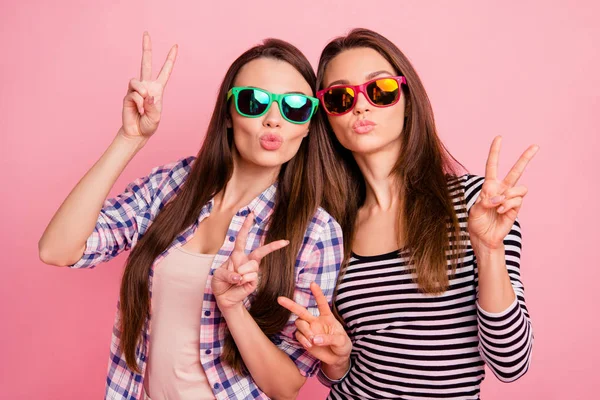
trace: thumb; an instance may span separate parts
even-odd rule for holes
[[[152,122],[156,124],[160,121],[160,111],[157,106],[155,97],[149,95],[144,98],[143,106],[145,113],[146,117]]]
[[[502,195],[497,195],[489,197],[490,196],[482,196],[480,195],[477,200],[475,204],[487,209],[499,207],[505,199],[506,196]]]
[[[345,339],[344,335],[338,334],[318,334],[313,339],[313,343],[318,346],[323,347],[328,346],[339,347],[343,347],[345,343]]]
[[[241,280],[241,275],[233,271],[231,271],[225,268],[219,268],[215,270],[214,275],[214,279],[216,279],[233,284],[238,284]]]

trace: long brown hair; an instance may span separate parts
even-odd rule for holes
[[[261,44],[249,49],[233,62],[223,79],[204,142],[185,182],[175,197],[168,202],[133,249],[127,261],[120,292],[120,308],[122,315],[122,327],[121,344],[128,367],[139,373],[135,356],[141,333],[149,312],[149,272],[156,258],[169,247],[177,236],[196,221],[204,205],[225,187],[233,172],[233,130],[226,127],[229,109],[226,96],[241,68],[250,61],[265,57],[287,62],[298,70],[314,91],[316,87],[316,77],[308,60],[296,47],[282,40],[268,39]],[[305,231],[321,200],[323,188],[323,161],[333,161],[332,147],[324,130],[311,126],[310,132],[303,141],[295,157],[282,166],[278,178],[278,186],[273,213],[270,218],[265,243],[281,239],[288,239],[291,243],[282,250],[270,254],[263,259],[260,267],[262,274],[256,296],[249,311],[252,316],[265,335],[270,336],[280,332],[288,320],[290,312],[281,307],[274,307],[278,296],[293,297],[295,285],[295,264]],[[222,359],[239,373],[243,374],[247,372],[240,354],[229,332],[226,336]]]
[[[451,259],[452,271],[456,268],[464,251],[464,241],[448,186],[448,180],[456,176],[458,167],[464,168],[451,156],[437,135],[432,108],[421,80],[406,56],[390,41],[376,32],[361,28],[352,30],[347,36],[335,38],[323,50],[320,58],[317,76],[317,89],[323,89],[324,74],[329,62],[345,50],[357,48],[370,48],[375,50],[391,64],[399,75],[405,76],[408,85],[403,85],[403,93],[406,97],[408,112],[401,137],[401,152],[391,174],[401,183],[400,193],[402,204],[399,215],[402,237],[412,260],[413,275],[420,289],[425,293],[440,294],[448,288],[448,259]],[[348,177],[335,185],[343,191],[341,197],[346,199],[344,211],[339,212],[334,205],[338,202],[339,193],[334,192],[334,199],[326,190],[324,204],[328,207],[331,203],[332,213],[342,227],[344,236],[345,262],[339,277],[341,280],[351,254],[351,246],[355,231],[355,221],[358,210],[364,204],[366,193],[365,180],[351,152],[343,147],[336,138],[324,112],[319,112],[319,123],[324,124],[332,139],[337,158],[345,174],[337,173],[332,176]]]

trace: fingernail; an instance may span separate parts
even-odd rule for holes
[[[501,213],[505,210],[504,206],[502,206],[498,208],[498,212]]]
[[[152,95],[150,98],[149,96],[148,102],[150,105],[154,104],[154,98]]]
[[[237,282],[241,281],[241,278],[243,278],[239,275],[233,275],[231,278],[231,279],[233,282]]]
[[[318,344],[322,344],[323,342],[323,338],[319,336],[315,336],[313,339],[313,343]]]
[[[505,196],[503,195],[499,196],[495,196],[490,199],[490,201],[492,204],[496,204],[500,203],[504,200]]]
[[[312,345],[308,340],[304,339],[303,341],[303,345],[308,348],[311,348],[312,346]]]

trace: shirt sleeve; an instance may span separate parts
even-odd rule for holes
[[[164,202],[178,190],[178,185],[173,182],[173,174],[181,174],[181,170],[191,162],[189,158],[177,162],[154,168],[149,175],[138,179],[129,184],[124,191],[115,197],[106,200],[98,216],[94,230],[86,241],[86,247],[81,259],[69,267],[74,268],[92,268],[101,263],[110,260],[122,252],[131,249],[147,229],[160,210],[162,205],[156,203],[155,199],[160,198],[159,203]]]
[[[349,367],[345,374],[340,378],[338,379],[332,379],[327,376],[322,369],[319,369],[318,373],[317,374],[317,379],[318,379],[320,383],[327,387],[331,387],[336,384],[340,383],[342,381],[347,377],[350,372],[352,368],[352,358],[350,358],[350,362]]]
[[[299,272],[293,300],[307,309],[312,315],[319,316],[318,307],[310,289],[310,284],[314,281],[320,286],[329,303],[331,304],[343,255],[343,244],[341,227],[331,216],[320,238],[315,244],[305,267]],[[309,354],[295,338],[295,321],[297,317],[293,313],[283,330],[270,339],[293,360],[302,375],[307,377],[312,376],[317,372],[319,365],[319,360]]]
[[[520,224],[517,218],[504,241],[506,264],[512,286],[516,296],[515,301],[504,311],[497,313],[491,313],[483,310],[477,301],[477,315],[479,335],[479,350],[483,359],[500,381],[509,382],[516,380],[527,372],[530,364],[534,337],[530,318],[525,301],[524,288],[520,278],[521,234]],[[466,182],[465,196],[469,210],[480,194],[484,178],[475,176],[469,176]],[[475,268],[477,272],[477,263],[475,259]],[[477,285],[477,294],[479,289]]]

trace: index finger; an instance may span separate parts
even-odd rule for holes
[[[167,58],[156,80],[164,86],[166,86],[172,71],[177,55],[178,49],[178,45],[174,45],[170,50],[167,56]]]
[[[280,305],[295,314],[301,319],[306,321],[310,323],[318,319],[307,310],[307,309],[288,298],[281,296],[277,300]]]
[[[234,251],[244,253],[245,248],[249,231],[250,231],[254,217],[252,212],[246,218],[242,226],[239,231],[235,241]]]
[[[329,316],[333,315],[327,299],[323,293],[320,287],[316,282],[312,282],[310,286],[312,292],[314,296],[321,316]]]
[[[503,181],[510,187],[514,187],[522,175],[526,167],[531,160],[537,152],[539,148],[537,145],[531,145],[521,156],[519,159],[511,169]]]
[[[267,255],[272,252],[280,249],[288,245],[290,241],[284,240],[277,240],[279,241],[272,242],[262,246],[256,249],[249,254],[248,257],[251,260],[255,260],[259,262]]]
[[[150,80],[152,76],[152,50],[151,39],[149,33],[145,30],[143,37],[143,48],[141,65],[140,80],[142,81],[146,80]]]
[[[497,180],[497,176],[498,162],[501,145],[502,136],[496,136],[494,139],[490,148],[488,158],[486,164],[485,179]]]

